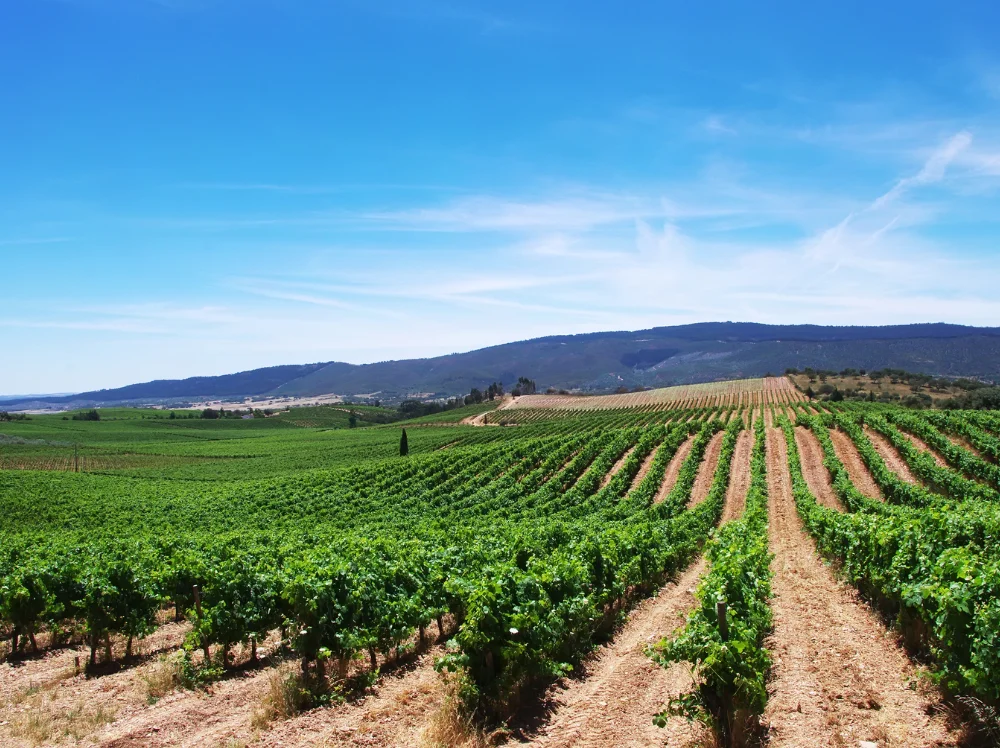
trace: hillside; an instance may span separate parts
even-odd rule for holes
[[[720,322],[653,328],[646,330],[543,337],[433,358],[391,361],[360,365],[338,362],[273,367],[224,376],[158,381],[64,397],[0,401],[0,407],[29,407],[48,404],[80,405],[122,402],[133,403],[215,397],[246,397],[267,394],[300,398],[329,393],[352,396],[378,392],[383,400],[401,399],[416,394],[455,395],[497,380],[509,384],[522,374],[532,377],[540,388],[555,387],[591,392],[610,391],[620,386],[662,386],[761,376],[791,367],[838,370],[850,367],[872,369],[891,367],[941,376],[961,376],[992,379],[1000,376],[1000,329],[937,324],[872,327],[850,327]]]
[[[138,409],[108,409],[108,420],[76,421],[50,414],[4,425],[0,480],[0,745],[191,746],[481,746],[521,747],[726,745],[722,729],[662,709],[682,699],[720,715],[742,712],[741,731],[770,746],[995,746],[996,660],[1000,574],[994,531],[1000,518],[1000,420],[995,412],[914,411],[884,403],[806,401],[786,377],[693,385],[601,397],[523,396],[471,423],[407,422],[408,452],[400,454],[400,424],[345,429],[341,410],[330,406],[253,419],[175,418]],[[889,628],[862,590],[904,613]],[[903,643],[933,636],[936,648],[911,661]],[[451,662],[462,667],[463,691],[440,669]]]

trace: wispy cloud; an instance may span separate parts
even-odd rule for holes
[[[711,115],[704,120],[702,127],[707,131],[714,134],[732,135],[736,135],[737,131],[732,127],[726,125],[722,117],[718,115]]]
[[[871,209],[878,209],[897,199],[905,192],[911,188],[930,184],[940,181],[944,176],[947,168],[961,152],[968,148],[972,141],[972,135],[967,131],[961,131],[953,136],[945,143],[933,152],[916,175],[899,179],[892,188],[872,203]]]
[[[405,210],[367,213],[362,217],[392,229],[414,231],[471,231],[584,230],[661,213],[663,209],[654,202],[621,196],[571,197],[540,201],[521,201],[482,196],[460,199],[442,207],[409,209]]]

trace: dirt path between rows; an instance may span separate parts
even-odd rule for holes
[[[676,483],[679,476],[680,469],[690,453],[694,441],[696,436],[691,434],[679,447],[670,461],[664,474],[664,478],[659,490],[654,499],[654,503],[661,503],[671,491]]]
[[[964,437],[959,435],[949,433],[942,431],[943,435],[956,446],[964,449],[983,461],[997,463],[982,453]]]
[[[740,433],[733,453],[729,484],[727,490],[725,505],[721,519],[722,523],[738,518],[742,515],[750,482],[751,462],[753,442],[753,432],[748,429],[744,429]]]
[[[644,459],[629,488],[626,493],[630,493],[634,489],[639,486],[649,471],[653,461],[660,448],[659,444],[656,448],[655,446]]]
[[[880,501],[884,500],[882,493],[867,467],[853,442],[847,434],[837,429],[830,429],[829,434],[836,454],[846,470],[851,481],[855,487],[868,497]]]
[[[919,673],[871,610],[859,600],[855,591],[837,582],[828,567],[817,557],[813,543],[804,530],[792,497],[784,437],[779,429],[768,431],[769,535],[775,558],[772,563],[775,629],[768,642],[774,661],[765,718],[770,727],[770,746],[857,746],[868,740],[880,746],[935,746],[958,745],[941,716],[927,716],[939,705],[936,693],[921,694],[918,689]]]
[[[83,646],[53,649],[22,661],[5,661],[0,668],[0,745],[16,745],[47,744],[63,735],[77,736],[84,742],[112,721],[145,709],[147,700],[146,676],[156,668],[159,654],[174,651],[181,645],[191,626],[186,623],[164,623],[145,639],[136,641],[133,651],[135,659],[126,665],[122,663],[125,646],[123,641],[113,640],[115,663],[109,668],[100,663],[96,674],[89,677],[82,671],[89,659],[89,649]],[[75,665],[78,658],[80,670]]]
[[[612,467],[608,473],[603,478],[601,484],[602,489],[606,487],[617,473],[621,470],[624,464],[631,454],[635,450],[636,446],[631,446]]]
[[[608,746],[636,748],[640,746],[684,745],[697,741],[700,729],[681,718],[671,719],[665,729],[652,724],[653,715],[659,712],[668,698],[689,689],[693,683],[690,669],[685,665],[676,664],[667,669],[654,664],[645,653],[645,647],[656,642],[682,624],[688,611],[694,604],[693,594],[698,580],[705,568],[705,561],[699,560],[673,582],[663,587],[656,597],[646,600],[633,610],[627,623],[611,642],[594,654],[584,666],[581,679],[560,681],[550,690],[547,699],[555,705],[551,722],[529,744],[548,747],[565,746],[602,748]]]
[[[822,447],[815,435],[808,429],[798,426],[795,430],[795,438],[805,479],[810,490],[820,504],[829,508],[842,512],[844,508],[834,490],[829,475],[823,463],[823,454]]]
[[[560,681],[549,692],[548,699],[554,706],[554,714],[550,722],[530,744],[534,746],[600,748],[610,746],[633,748],[652,746],[692,746],[704,743],[704,729],[681,718],[671,718],[664,729],[652,724],[652,716],[660,711],[670,697],[679,695],[692,687],[693,681],[689,665],[675,664],[668,668],[656,666],[644,652],[646,645],[654,643],[680,626],[694,603],[694,591],[706,565],[702,558],[675,581],[665,586],[656,597],[637,606],[622,631],[585,664],[582,679]],[[743,431],[737,444],[723,515],[724,520],[737,517],[742,513],[749,484],[752,432]],[[708,492],[720,455],[723,432],[718,432],[710,442],[692,493],[693,503],[703,501]],[[674,482],[681,463],[675,454]]]
[[[433,668],[434,660],[445,653],[442,645],[420,655],[409,665],[383,677],[371,695],[357,702],[311,711],[285,722],[277,723],[253,745],[269,748],[282,748],[286,746],[416,746],[420,744],[420,735],[429,719],[444,701],[444,690],[441,677]]]
[[[152,704],[120,718],[97,735],[97,744],[105,748],[161,748],[239,745],[284,746],[345,745],[388,746],[418,745],[417,736],[443,696],[440,678],[433,668],[434,659],[445,652],[441,644],[398,663],[388,663],[387,671],[363,698],[307,711],[291,719],[254,726],[254,715],[263,707],[272,679],[281,673],[274,666],[240,673],[214,685],[207,691],[177,690]],[[279,667],[292,671],[296,664],[288,663]]]
[[[688,506],[689,508],[700,504],[707,496],[710,490],[716,468],[719,461],[724,432],[720,431],[713,435],[707,446],[693,485]]]
[[[901,433],[919,450],[927,453],[931,455],[938,467],[949,468],[948,464],[941,455],[920,438],[908,432],[901,430]]]
[[[894,472],[903,480],[909,483],[918,483],[917,479],[913,475],[905,461],[895,448],[880,434],[866,426],[864,432],[886,464],[888,468]]]

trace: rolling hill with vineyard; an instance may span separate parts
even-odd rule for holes
[[[95,422],[45,414],[0,425],[0,742],[6,745],[374,745],[384,746],[518,744],[543,746],[672,745],[971,745],[995,739],[1000,691],[1000,554],[1000,414],[994,411],[914,410],[878,402],[808,400],[788,377],[689,385],[609,396],[530,395],[398,424],[348,423],[333,405],[248,420],[152,417],[147,410],[120,409]]]

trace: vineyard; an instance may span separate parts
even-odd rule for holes
[[[785,379],[767,378],[599,397],[523,396],[477,418],[496,429],[429,421],[339,430],[285,422],[66,422],[50,416],[4,425],[0,442],[0,743],[5,745],[200,746],[536,744],[540,746],[675,745],[996,745],[1000,699],[1000,414],[968,411],[910,411],[892,405],[806,402]],[[399,454],[400,425],[406,427],[410,454]]]

